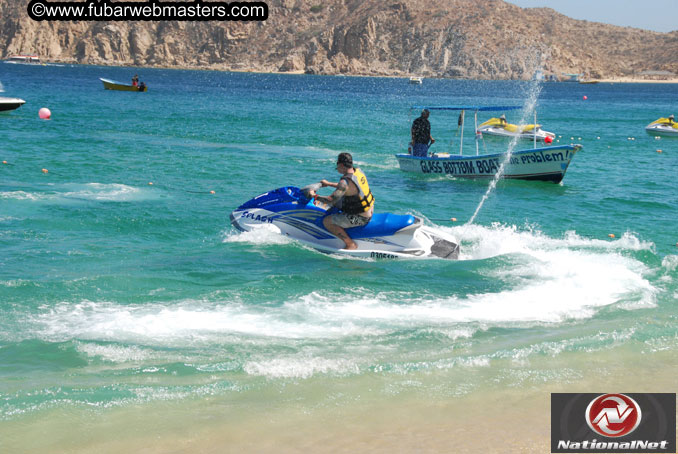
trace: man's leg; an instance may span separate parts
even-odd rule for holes
[[[357,245],[350,237],[343,228],[331,222],[330,216],[326,216],[323,220],[323,224],[327,230],[342,240],[345,244],[345,249],[350,250],[357,249]]]
[[[413,155],[416,156],[421,157],[425,157],[427,156],[428,148],[429,148],[427,144],[414,143],[413,148]]]

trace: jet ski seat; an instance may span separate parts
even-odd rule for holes
[[[348,234],[353,239],[367,238],[377,236],[384,236],[391,235],[404,228],[412,226],[418,227],[422,221],[412,215],[403,215],[388,213],[375,213],[369,223],[364,226],[346,229]]]

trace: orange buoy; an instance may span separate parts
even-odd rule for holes
[[[212,190],[211,189],[210,194],[215,194],[215,192],[216,191]]]
[[[48,173],[48,170],[46,169],[44,167],[41,171],[46,174]]]
[[[609,236],[607,237],[614,238],[615,238],[615,234],[611,233],[607,235]]]
[[[148,185],[153,185],[153,182],[149,182]]]
[[[457,218],[453,217],[450,219],[452,222],[456,222],[457,220]]]

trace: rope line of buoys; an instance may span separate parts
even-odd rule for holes
[[[429,221],[436,222],[457,222],[457,218],[455,217],[451,217],[453,218],[444,218],[446,219],[440,218],[439,219],[433,218],[428,218]]]

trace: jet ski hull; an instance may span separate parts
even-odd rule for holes
[[[359,247],[355,250],[346,250],[342,241],[324,228],[322,220],[328,212],[325,206],[305,197],[302,191],[295,187],[283,187],[258,196],[242,205],[232,212],[230,216],[232,225],[242,231],[251,231],[258,228],[268,228],[283,235],[288,236],[307,246],[326,253],[335,253],[364,258],[385,258],[390,259],[435,257],[449,259],[458,259],[459,249],[458,242],[452,236],[424,225],[421,219],[411,215],[401,215],[389,213],[376,213],[368,224],[346,230]]]
[[[678,137],[678,128],[672,126],[667,124],[650,124],[645,129],[647,133],[652,135],[659,136],[674,137]]]
[[[543,141],[548,137],[552,139],[556,138],[554,133],[538,129],[536,133],[532,132],[512,132],[497,126],[487,126],[485,127],[479,127],[478,130],[481,134],[493,137],[512,138],[517,137],[524,140],[534,140],[536,134],[536,141]]]

